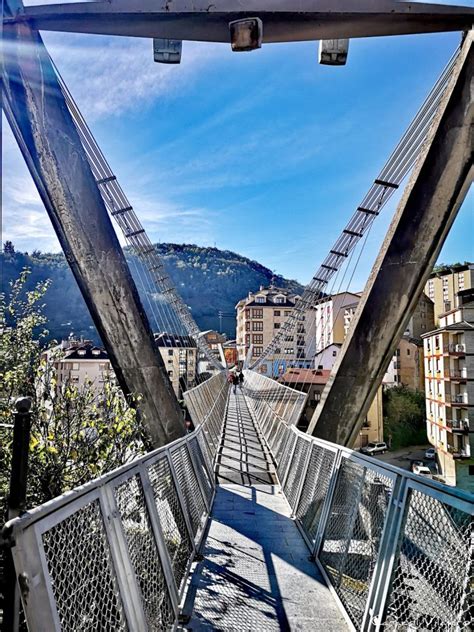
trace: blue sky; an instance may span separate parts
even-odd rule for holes
[[[182,65],[173,67],[153,63],[151,41],[51,33],[43,35],[48,47],[122,185],[153,240],[194,243],[233,250],[258,261],[281,274],[307,283],[384,163],[458,43],[460,34],[445,34],[352,40],[347,67],[324,67],[317,64],[317,43],[264,46],[259,52],[233,54],[228,46],[184,43]],[[4,154],[3,239],[12,239],[19,249],[59,250],[54,234],[10,133],[5,133]],[[474,196],[471,189],[439,259],[445,261],[474,260]],[[352,289],[362,289],[395,208],[395,197],[373,228],[352,283]]]

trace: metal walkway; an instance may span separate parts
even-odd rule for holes
[[[192,433],[26,513],[5,525],[17,574],[23,578],[22,604],[30,632],[128,631],[139,632],[182,629],[236,631],[265,630],[383,631],[458,632],[474,629],[472,593],[473,528],[474,510],[471,496],[298,431],[294,422],[302,405],[299,394],[262,375],[247,370],[244,389],[231,394],[225,373],[218,374],[184,394],[197,428]]]
[[[218,461],[217,475],[219,483],[211,515],[203,552],[204,559],[199,563],[190,580],[184,612],[193,614],[185,628],[195,630],[220,630],[240,632],[254,630],[318,630],[333,631],[348,630],[347,625],[317,567],[309,558],[309,551],[294,521],[290,518],[291,510],[276,481],[268,452],[254,424],[243,395],[238,389],[236,394],[231,393]]]

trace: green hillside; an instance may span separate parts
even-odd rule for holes
[[[216,248],[203,248],[195,245],[157,244],[156,248],[163,258],[167,271],[185,302],[191,309],[194,317],[202,330],[219,328],[218,310],[226,314],[222,322],[224,331],[231,337],[235,337],[235,304],[249,292],[257,290],[260,285],[270,285],[273,276],[271,270],[256,262],[229,251],[223,251]],[[1,292],[8,291],[9,281],[17,277],[22,268],[28,266],[32,271],[28,283],[31,287],[41,280],[51,279],[52,284],[47,294],[45,312],[49,322],[50,337],[57,339],[68,336],[72,331],[76,335],[97,339],[95,329],[85,304],[63,254],[40,253],[36,251],[30,254],[17,252],[0,254],[1,272]],[[302,287],[297,283],[275,275],[274,284],[301,293]],[[149,298],[152,302],[156,297],[146,295],[145,290],[137,283],[145,308],[149,310]],[[131,254],[126,252],[132,275],[136,276],[136,262]]]

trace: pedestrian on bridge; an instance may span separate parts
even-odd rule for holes
[[[239,384],[239,377],[237,373],[235,372],[233,372],[232,377],[233,390],[234,394],[236,393],[236,389],[238,384]]]
[[[242,386],[245,378],[244,377],[243,371],[240,371],[238,375],[239,385],[240,389],[242,389]]]

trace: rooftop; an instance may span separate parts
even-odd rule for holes
[[[309,384],[319,384],[323,385],[326,384],[329,378],[331,371],[326,369],[316,369],[292,368],[285,372],[282,376],[278,378],[278,381],[283,383],[290,384],[302,383]]]

